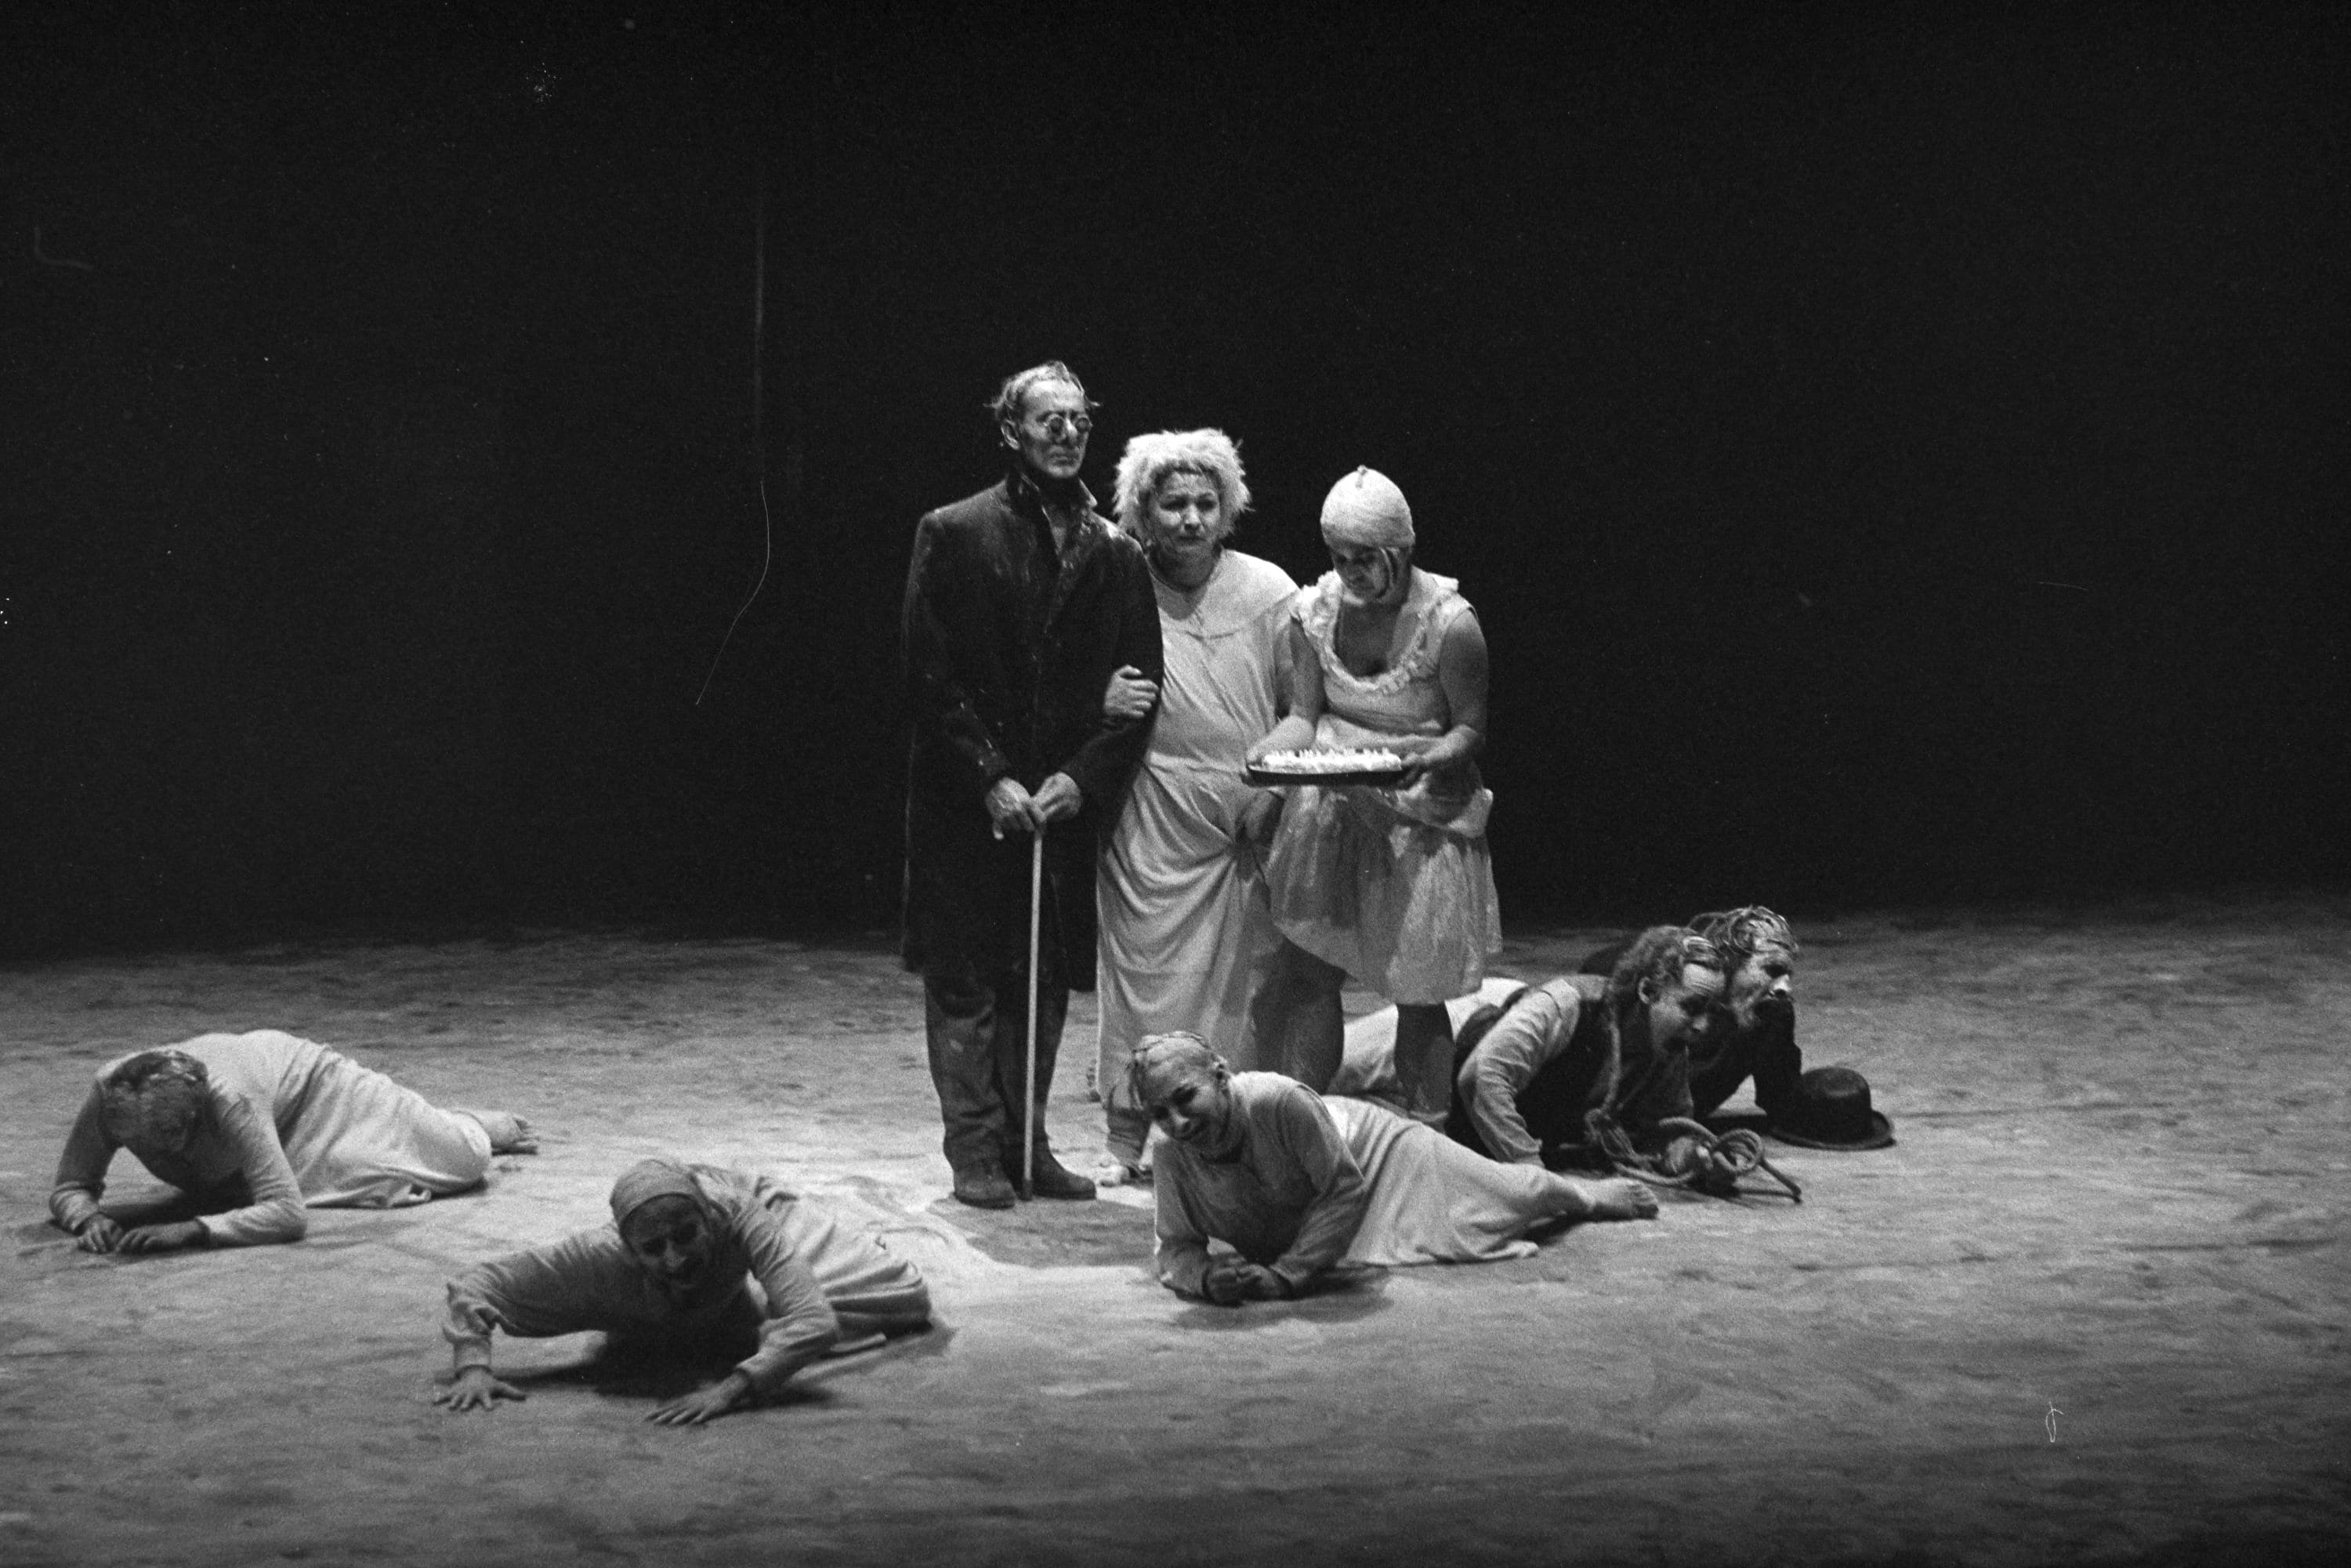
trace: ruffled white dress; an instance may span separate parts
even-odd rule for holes
[[[1439,783],[1429,778],[1405,790],[1362,786],[1294,788],[1267,864],[1275,921],[1287,938],[1397,1003],[1437,1004],[1475,990],[1500,944],[1499,904],[1485,832],[1493,800],[1472,765]],[[1334,571],[1298,594],[1291,611],[1320,661],[1326,699],[1315,742],[1323,747],[1375,747],[1403,737],[1439,737],[1450,727],[1450,713],[1438,676],[1438,656],[1447,630],[1470,608],[1453,580],[1414,569],[1403,615],[1413,630],[1401,656],[1379,674],[1357,677],[1340,662],[1333,639],[1343,588]]]

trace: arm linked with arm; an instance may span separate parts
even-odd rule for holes
[[[1120,547],[1118,580],[1109,593],[1118,616],[1112,667],[1131,666],[1155,685],[1165,681],[1165,666],[1158,607],[1147,569],[1139,551]],[[1097,711],[1092,727],[1075,752],[1058,768],[1077,786],[1087,806],[1116,798],[1142,760],[1149,744],[1151,727],[1145,723],[1119,721]]]

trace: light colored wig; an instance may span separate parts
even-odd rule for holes
[[[1184,432],[1165,431],[1138,435],[1129,440],[1118,466],[1115,491],[1116,516],[1122,528],[1137,541],[1147,542],[1144,513],[1158,486],[1174,473],[1194,473],[1215,484],[1222,503],[1223,527],[1219,538],[1230,533],[1238,517],[1251,503],[1237,444],[1220,430],[1205,428]]]

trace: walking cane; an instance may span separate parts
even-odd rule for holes
[[[1034,1158],[1036,1141],[1037,1098],[1035,1092],[1038,1050],[1039,972],[1042,877],[1046,825],[1040,821],[1033,831],[1032,841],[1027,982],[1027,1052],[1024,1080],[1025,1122],[1020,1187],[1022,1197],[1033,1197]]]

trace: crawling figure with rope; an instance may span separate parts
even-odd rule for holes
[[[1752,1190],[1739,1183],[1759,1174],[1777,1181],[1786,1196],[1801,1198],[1796,1184],[1769,1164],[1758,1135],[1741,1128],[1718,1134],[1695,1119],[1689,1082],[1690,1049],[1718,1025],[1729,967],[1716,945],[1687,927],[1659,925],[1628,943],[1609,976],[1570,975],[1535,985],[1489,980],[1457,1024],[1455,1097],[1446,1129],[1457,1141],[1504,1163],[1611,1170],[1651,1185],[1730,1196]],[[1378,1095],[1384,1077],[1379,1013],[1350,1026],[1346,1060],[1332,1092]]]

